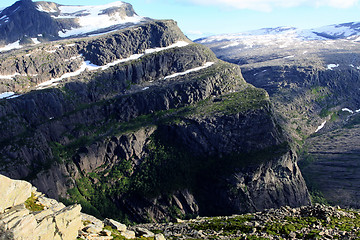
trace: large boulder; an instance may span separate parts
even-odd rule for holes
[[[15,206],[24,202],[31,196],[31,192],[32,186],[30,183],[23,181],[17,180],[13,180],[9,178],[2,175],[0,175],[0,213],[3,213],[5,209]]]
[[[24,240],[28,239],[47,240],[57,239],[62,240],[73,240],[77,238],[78,232],[82,226],[81,217],[80,213],[81,209],[81,205],[74,205],[66,207],[61,203],[59,203],[55,200],[47,198],[33,188],[31,184],[24,181],[14,180],[8,178],[0,175],[0,194],[2,201],[0,201],[1,206],[0,221],[0,240]]]

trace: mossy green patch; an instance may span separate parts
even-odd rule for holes
[[[39,203],[35,202],[37,201],[37,198],[33,195],[35,194],[31,193],[31,197],[28,198],[25,202],[25,207],[29,210],[33,212],[40,211],[44,210],[44,206]]]
[[[243,233],[249,233],[252,231],[253,227],[245,224],[246,223],[250,220],[251,220],[251,216],[237,216],[237,217],[225,219],[226,218],[210,218],[207,220],[199,224],[195,225],[193,225],[193,228],[197,230],[212,230],[217,232],[222,231],[226,233],[227,234],[235,234],[239,231]]]

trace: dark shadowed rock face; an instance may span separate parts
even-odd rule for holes
[[[11,43],[19,40],[22,41],[26,36],[35,38],[38,37],[38,34],[42,34],[50,39],[56,37],[61,28],[55,20],[47,13],[38,11],[35,4],[30,0],[23,0],[15,2],[15,4],[7,8],[0,12],[0,42],[5,43]]]

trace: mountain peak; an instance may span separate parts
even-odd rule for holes
[[[131,4],[120,1],[98,6],[72,6],[62,5],[52,2],[41,1],[37,2],[30,0],[19,0],[9,7],[0,12],[0,46],[14,44],[17,46],[25,44],[34,44],[46,41],[78,36],[88,36],[94,34],[101,34],[116,30],[143,22],[149,19],[138,16],[135,12]]]

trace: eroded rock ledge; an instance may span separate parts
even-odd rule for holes
[[[12,180],[4,176],[0,175],[1,202],[0,203],[0,239],[18,240],[23,239],[44,239],[42,240],[56,239],[67,240],[76,239],[78,232],[82,225],[80,211],[82,206],[78,205],[67,206],[52,199],[47,198],[29,183],[24,181]]]

